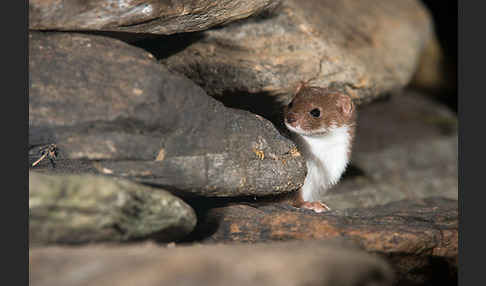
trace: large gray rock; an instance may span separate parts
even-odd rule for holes
[[[86,175],[82,176],[76,175],[55,176],[36,173],[31,171],[29,175],[29,240],[31,245],[59,243],[71,244],[104,241],[125,241],[151,238],[163,241],[171,241],[181,239],[193,230],[196,224],[196,216],[194,210],[182,200],[161,189],[156,189],[127,181],[99,176]]]
[[[45,286],[106,285],[142,285],[146,286],[165,285],[209,285],[213,286],[226,285],[242,286],[250,285],[261,286],[270,285],[343,286],[374,285],[379,286],[392,285],[393,274],[388,264],[380,258],[337,242],[320,242],[259,244],[251,245],[221,245],[180,247],[165,249],[151,244],[113,247],[99,246],[76,248],[55,247],[31,249],[29,253],[29,277],[30,285]]]
[[[180,194],[194,194],[208,196],[226,196],[259,195],[290,192],[302,185],[305,175],[305,165],[293,142],[281,136],[271,123],[263,118],[245,111],[227,108],[209,96],[200,88],[184,77],[170,73],[147,52],[114,39],[81,34],[32,32],[29,36],[29,144],[32,148],[30,163],[37,159],[37,148],[47,144],[56,144],[59,151],[56,172],[79,173],[88,172],[123,177],[160,186]],[[46,159],[34,168],[53,170]]]
[[[382,0],[366,0],[362,1],[348,0],[284,0],[279,8],[271,12],[230,24],[222,28],[204,31],[196,36],[201,39],[190,44],[179,52],[162,59],[171,69],[183,73],[203,87],[208,94],[215,96],[252,93],[259,94],[282,95],[282,100],[287,100],[291,96],[299,82],[311,80],[310,84],[323,87],[332,86],[350,94],[357,103],[370,101],[381,94],[402,87],[408,83],[414,72],[423,47],[433,33],[431,18],[422,4],[415,0],[394,1]],[[248,97],[249,102],[257,97]]]
[[[97,31],[111,31],[150,34],[170,34],[203,30],[216,25],[222,24],[246,17],[277,5],[278,0],[220,0],[216,1],[200,0],[195,1],[191,0],[175,1],[149,0],[123,1],[95,0],[82,1],[72,0],[55,1],[43,0],[29,0],[29,29],[34,30]]]

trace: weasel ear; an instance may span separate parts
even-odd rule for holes
[[[341,110],[341,111],[343,114],[348,116],[349,115],[353,112],[354,106],[354,105],[350,97],[346,95],[342,94],[339,94],[339,95],[337,103]]]

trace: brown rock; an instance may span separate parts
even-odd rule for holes
[[[32,32],[29,36],[29,69],[30,75],[29,98],[29,138],[31,165],[38,157],[38,148],[47,144],[56,144],[59,150],[58,165],[54,170],[46,160],[34,168],[51,172],[78,173],[87,172],[117,176],[153,184],[183,195],[224,196],[260,195],[290,192],[298,188],[303,182],[305,175],[304,159],[296,153],[294,143],[282,136],[268,120],[245,111],[227,108],[209,96],[199,87],[183,76],[172,74],[163,66],[156,62],[152,55],[140,49],[111,38],[81,34]]]
[[[187,0],[179,1],[146,0],[126,1],[91,0],[87,1],[65,0],[29,0],[29,29],[34,30],[96,31],[109,31],[152,34],[170,34],[203,30],[207,29],[213,26],[226,23],[258,13],[275,5],[279,1],[271,0],[231,1],[223,0],[213,1],[203,0],[191,1]]]
[[[380,285],[391,285],[393,274],[389,266],[381,259],[356,249],[345,247],[341,244],[322,241],[320,242],[259,244],[251,245],[221,245],[181,247],[166,249],[152,245],[107,247],[99,246],[76,248],[54,247],[30,249],[29,254],[29,275],[30,285],[68,286],[83,285],[142,285],[146,286],[157,285],[232,285],[236,286],[251,285],[261,286],[268,285],[319,285],[323,286]]]
[[[457,201],[444,199],[435,199],[429,198],[417,202],[409,201],[402,201],[372,208],[349,209],[344,211],[331,211],[324,214],[317,214],[310,211],[279,205],[262,206],[257,208],[247,205],[236,205],[218,208],[211,210],[208,217],[219,225],[218,231],[209,237],[207,241],[221,242],[226,241],[249,242],[257,242],[270,240],[301,239],[321,239],[339,236],[344,236],[357,241],[369,251],[379,251],[388,253],[401,252],[418,254],[417,249],[423,254],[452,257],[457,255]],[[448,240],[437,240],[445,232],[456,235],[456,239],[451,235]]]
[[[249,205],[234,205],[212,209],[207,212],[196,231],[206,237],[205,242],[244,242],[248,243],[289,240],[306,240],[340,238],[356,242],[368,251],[383,254],[391,260],[400,275],[400,279],[421,282],[437,279],[443,274],[452,280],[457,271],[458,239],[458,220],[457,201],[440,198],[430,198],[418,201],[401,201],[371,208],[350,209],[343,211],[333,211],[317,214],[312,211],[294,208],[287,205],[268,205],[255,208]]]
[[[447,65],[447,62],[442,48],[437,37],[432,37],[425,46],[420,58],[417,69],[410,83],[410,85],[417,88],[426,90],[431,92],[436,91],[443,91],[446,89],[450,89],[454,88],[454,82],[448,80],[451,76],[451,67]]]
[[[402,87],[408,83],[415,70],[422,48],[433,32],[431,18],[421,3],[415,0],[397,1],[377,0],[355,1],[315,0],[311,1],[285,0],[277,10],[228,25],[220,29],[208,30],[196,35],[202,39],[191,43],[184,49],[162,60],[171,69],[183,73],[203,87],[207,93],[214,96],[242,94],[248,93],[257,94],[283,95],[282,100],[287,101],[300,81],[310,81],[310,84],[323,87],[333,86],[350,94],[358,103],[370,101],[381,94]],[[256,100],[256,97],[249,97],[247,101]]]

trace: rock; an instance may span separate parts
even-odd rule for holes
[[[341,181],[321,197],[333,209],[339,209],[376,206],[405,199],[417,199],[438,196],[458,200],[458,153],[457,116],[446,107],[428,98],[427,94],[419,93],[409,90],[398,93],[394,94],[387,99],[364,106],[359,109],[356,138],[352,157],[351,166]]]
[[[220,243],[238,242],[251,243],[290,240],[324,240],[338,238],[352,241],[362,246],[365,250],[383,255],[392,262],[400,280],[431,285],[445,277],[449,280],[457,279],[458,233],[458,201],[441,198],[430,198],[416,201],[406,200],[369,208],[359,208],[342,211],[338,210],[317,214],[312,211],[294,208],[284,204],[275,204],[255,207],[250,205],[237,204],[208,210],[199,222],[195,232],[204,237],[203,242],[211,243],[215,242]]]
[[[124,241],[151,238],[163,241],[174,241],[182,238],[192,231],[196,224],[196,216],[194,210],[182,200],[161,189],[157,189],[137,184],[124,180],[88,175],[83,176],[75,175],[58,176],[41,174],[30,171],[29,176],[29,239],[31,245],[59,243],[73,244],[102,241]]]
[[[431,92],[454,88],[454,82],[449,81],[451,71],[449,66],[447,64],[444,53],[437,37],[432,37],[426,44],[420,57],[417,69],[410,83],[411,86]]]
[[[324,87],[332,86],[350,94],[357,103],[368,102],[382,94],[405,86],[410,80],[415,70],[423,47],[433,33],[431,18],[423,5],[416,0],[398,1],[376,0],[357,1],[311,0],[313,1],[284,0],[279,8],[273,11],[230,24],[219,29],[208,30],[195,35],[200,40],[192,41],[186,40],[188,46],[173,54],[160,54],[161,59],[170,69],[183,73],[205,89],[207,93],[213,96],[244,95],[248,93],[258,95],[245,98],[249,102],[265,95],[281,95],[282,102],[288,100],[300,81],[309,81],[313,85]],[[160,44],[162,50],[168,44]]]
[[[29,250],[29,280],[32,285],[40,286],[45,285],[53,286],[58,285],[68,286],[83,285],[204,285],[254,285],[258,286],[269,285],[338,285],[342,286],[353,285],[392,285],[393,274],[389,266],[380,258],[337,243],[322,241],[320,242],[259,244],[251,245],[221,245],[181,247],[166,249],[151,244],[113,247],[97,246],[72,248],[60,247],[37,248]]]
[[[229,1],[225,0],[213,1],[203,0],[191,1],[187,0],[181,1],[160,1],[148,0],[126,1],[91,0],[87,1],[67,0],[63,1],[29,0],[29,30],[36,30],[94,31],[109,31],[152,34],[170,34],[203,30],[207,29],[213,26],[231,22],[271,8],[279,2],[274,0]]]
[[[29,63],[30,75],[29,98],[29,130],[30,164],[38,158],[38,149],[47,144],[56,144],[59,154],[58,165],[54,170],[46,160],[33,168],[62,173],[78,173],[89,172],[126,178],[158,186],[180,195],[233,196],[276,194],[293,191],[302,185],[305,175],[305,161],[297,151],[293,142],[280,135],[273,125],[263,118],[245,111],[227,108],[209,96],[200,88],[184,77],[170,73],[147,52],[114,39],[82,34],[33,32],[29,36]]]

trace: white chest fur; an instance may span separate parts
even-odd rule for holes
[[[302,196],[305,201],[319,201],[320,196],[330,187],[338,182],[349,161],[348,154],[351,142],[349,132],[349,127],[343,126],[334,129],[325,135],[317,137],[315,136],[306,136],[300,135],[302,142],[304,154],[306,157],[307,173],[302,190]]]

